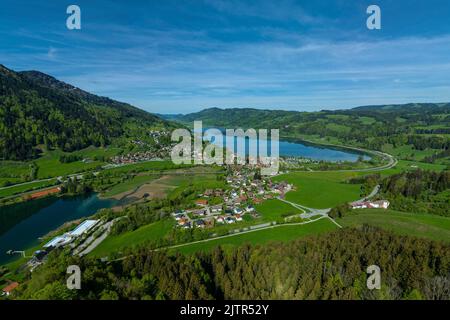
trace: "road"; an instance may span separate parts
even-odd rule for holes
[[[153,251],[158,251],[162,250],[178,248],[181,247],[194,244],[207,242],[220,239],[236,236],[248,233],[255,232],[263,230],[277,228],[282,227],[299,225],[303,225],[315,222],[322,219],[327,218],[324,216],[322,216],[316,219],[303,222],[294,223],[282,224],[277,224],[265,227],[257,228],[259,229],[254,229],[226,235],[197,241],[186,243],[156,249]]]
[[[49,178],[47,179],[35,180],[27,182],[20,183],[7,186],[3,187],[0,187],[0,190],[4,190],[15,187],[26,185],[34,183],[43,182],[51,181],[52,180],[57,178]]]
[[[380,185],[376,185],[369,195],[359,200],[350,203],[354,204],[367,201],[368,200],[372,198],[376,195],[377,195],[380,189]]]

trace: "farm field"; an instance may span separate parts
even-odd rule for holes
[[[368,210],[355,210],[355,212],[336,220],[340,224],[345,227],[355,227],[367,224],[380,227],[387,230],[390,230],[403,235],[408,235],[443,241],[450,242],[450,218],[428,214],[406,213],[392,210],[372,209]]]
[[[291,173],[278,176],[272,180],[277,181],[286,181],[295,185],[295,190],[288,192],[285,199],[308,207],[321,209],[333,207],[342,203],[357,200],[361,198],[360,189],[360,184],[348,184],[344,182],[349,179],[367,173],[361,172],[291,172]]]
[[[158,178],[159,176],[155,174],[156,175],[137,175],[130,179],[116,185],[111,188],[107,191],[102,194],[102,197],[107,198],[114,197],[128,191],[132,191],[142,185],[152,181]]]
[[[262,244],[273,241],[290,241],[302,237],[312,235],[316,235],[334,230],[337,228],[329,219],[322,219],[321,220],[311,223],[303,225],[282,225],[268,229],[261,230],[205,242],[192,244],[176,248],[170,249],[170,252],[179,252],[185,254],[189,254],[201,251],[208,251],[213,249],[219,245],[226,249],[242,245],[246,243],[255,244]]]
[[[284,217],[300,214],[304,212],[290,205],[277,199],[271,199],[265,201],[262,203],[255,206],[256,211],[261,214],[262,220],[266,222],[279,221],[284,221]]]

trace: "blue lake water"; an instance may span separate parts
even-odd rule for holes
[[[291,156],[307,158],[320,161],[342,162],[345,161],[356,162],[361,155],[364,160],[369,160],[370,157],[359,152],[346,149],[324,146],[302,142],[296,142],[281,140],[279,143],[279,156]],[[268,155],[270,155],[271,144],[270,140],[256,139],[250,139],[246,137],[224,136],[222,140],[222,144],[218,141],[212,139],[210,135],[206,134],[203,140],[210,141],[217,145],[222,145],[226,146],[227,139],[234,139],[234,151],[236,152],[239,143],[243,143],[245,138],[245,154],[248,155],[250,142],[256,142],[258,151],[260,146],[266,146]]]
[[[370,159],[370,157],[357,152],[349,151],[343,151],[342,149],[338,149],[326,147],[322,147],[317,145],[311,145],[295,142],[281,141],[279,142],[280,154],[282,156],[294,156],[308,158],[315,160],[330,161],[334,162],[343,161],[349,161],[354,162],[358,160],[359,156],[363,156],[363,159],[368,160]]]
[[[26,202],[10,206],[0,207],[0,215],[7,217],[11,217],[4,220],[8,225],[8,230],[1,229],[0,238],[0,264],[3,264],[15,258],[5,254],[7,250],[22,250],[37,245],[39,242],[38,238],[57,228],[68,221],[74,220],[94,214],[98,210],[104,208],[109,208],[115,205],[118,201],[99,199],[96,194],[91,194],[86,196],[66,197],[53,197]]]

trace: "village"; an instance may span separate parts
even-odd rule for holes
[[[255,179],[255,170],[249,167],[233,166],[233,170],[226,178],[227,188],[221,189],[208,189],[203,193],[198,195],[198,199],[195,202],[195,207],[174,211],[172,215],[176,221],[178,227],[186,229],[195,228],[211,228],[218,225],[233,224],[260,217],[254,206],[268,199],[278,198],[276,197],[284,198],[285,194],[293,187],[285,182],[273,183],[269,178],[260,176]]]
[[[113,165],[119,165],[130,164],[147,161],[156,161],[164,159],[168,157],[172,148],[173,144],[167,143],[166,141],[170,135],[169,131],[164,131],[150,130],[148,133],[149,137],[153,140],[153,144],[149,145],[149,144],[141,140],[132,140],[131,143],[139,147],[146,149],[152,149],[148,150],[120,155],[115,156],[110,159],[110,163]]]

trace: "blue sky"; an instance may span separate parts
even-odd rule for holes
[[[0,63],[15,70],[39,70],[88,91],[130,103],[151,112],[166,113],[189,113],[209,107],[247,107],[298,110],[340,109],[362,105],[417,102],[439,102],[450,101],[450,1],[444,0],[318,0],[314,1],[272,0],[251,1],[237,0],[163,0],[142,1],[72,0],[44,1],[2,0],[0,4]],[[66,27],[66,7],[71,4],[79,4],[82,14],[82,30],[69,31]],[[382,14],[382,29],[370,31],[366,27],[366,7],[371,4],[379,4]]]

